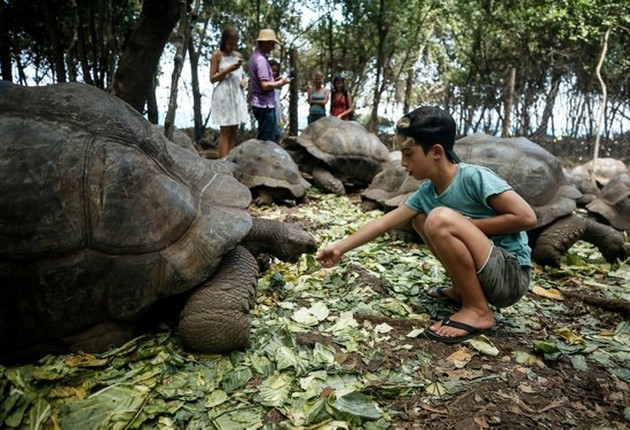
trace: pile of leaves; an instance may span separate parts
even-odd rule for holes
[[[611,267],[592,246],[580,242],[571,249],[560,270],[536,267],[532,291],[514,306],[495,312],[501,329],[496,337],[480,337],[454,346],[429,341],[422,333],[433,321],[457,311],[447,303],[426,296],[425,289],[449,282],[441,266],[422,245],[405,243],[386,235],[347,254],[338,266],[326,270],[318,266],[313,255],[305,255],[296,265],[275,261],[259,281],[256,307],[251,313],[251,348],[224,355],[193,354],[182,349],[176,329],[163,324],[122,346],[102,354],[50,355],[33,364],[0,368],[0,428],[88,429],[273,429],[277,428],[316,429],[587,428],[626,429],[630,414],[628,403],[630,376],[630,322],[627,317],[630,298],[630,268],[627,262]],[[258,215],[298,222],[315,235],[321,246],[345,236],[381,212],[360,212],[357,196],[323,196],[313,192],[310,206],[274,206],[260,209]]]

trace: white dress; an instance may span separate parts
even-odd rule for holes
[[[247,106],[241,83],[243,75],[242,67],[232,72],[223,79],[217,82],[213,90],[211,102],[211,122],[216,125],[221,126],[226,126],[239,125],[248,121],[248,115]],[[239,60],[237,56],[223,54],[219,64],[219,71],[221,72]]]

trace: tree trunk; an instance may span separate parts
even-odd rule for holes
[[[179,2],[175,0],[144,0],[138,24],[127,42],[126,47],[120,59],[120,64],[115,74],[112,89],[113,94],[128,102],[131,106],[142,113],[165,45],[179,17]]]
[[[385,7],[384,0],[380,0],[379,13],[378,43],[377,50],[377,57],[376,66],[374,71],[375,77],[373,100],[372,110],[368,126],[368,130],[374,133],[378,127],[378,109],[382,92],[381,80],[383,77],[383,72],[385,57],[384,47],[389,28],[385,20]]]
[[[149,121],[153,124],[158,124],[159,118],[159,114],[157,102],[156,91],[157,76],[152,78],[152,83],[147,99],[147,117]]]
[[[66,82],[66,72],[64,60],[64,54],[60,39],[58,27],[57,29],[56,14],[52,9],[52,5],[50,1],[44,1],[43,4],[46,25],[51,42],[52,53],[51,64],[53,63],[56,74],[57,82]]]
[[[196,16],[200,0],[196,0],[195,9],[190,15],[188,12],[188,6],[187,1],[180,1],[179,5],[180,9],[179,27],[176,38],[176,52],[175,56],[171,82],[171,91],[168,109],[165,119],[164,127],[165,131],[165,135],[168,139],[172,140],[173,135],[175,118],[177,106],[177,101],[179,80],[188,48],[188,44],[190,37],[190,30],[192,23],[192,16]]]
[[[551,86],[549,94],[547,95],[539,128],[534,132],[531,138],[534,142],[539,141],[547,134],[547,130],[550,119],[551,119],[556,98],[559,91],[561,80],[561,73],[555,72],[552,77]]]
[[[204,21],[203,29],[200,33],[198,45],[198,49],[196,49],[193,40],[192,33],[188,42],[189,52],[189,60],[191,72],[191,80],[193,99],[194,125],[194,133],[195,141],[198,141],[202,138],[203,134],[204,125],[202,117],[202,109],[200,85],[199,74],[199,60],[205,41],[205,37],[207,30],[209,20],[209,16]]]
[[[193,40],[191,35],[188,42],[189,60],[191,75],[191,82],[193,101],[193,107],[194,133],[195,141],[198,141],[201,137],[203,133],[202,127],[201,102],[201,96],[199,84],[199,73],[198,69],[199,59],[199,53],[193,45]]]
[[[92,73],[86,52],[87,52],[85,40],[86,40],[85,36],[86,26],[84,14],[85,12],[77,6],[76,2],[73,2],[73,6],[75,14],[77,59],[81,68],[84,81],[90,85],[94,85],[94,81],[92,78]]]
[[[597,131],[595,137],[593,159],[591,163],[590,176],[591,181],[594,182],[594,175],[595,167],[598,157],[600,142],[600,137],[602,130],[602,125],[605,120],[605,115],[607,99],[607,87],[601,75],[601,69],[606,56],[608,45],[608,41],[611,29],[609,27],[604,35],[604,39],[599,61],[596,68],[596,75],[601,86],[602,90],[602,97],[600,101],[600,110],[597,127]]]
[[[407,74],[405,86],[404,100],[403,105],[403,114],[409,113],[410,109],[410,102],[413,92],[413,86],[415,79],[415,71],[413,67],[409,67]]]
[[[12,82],[12,70],[10,46],[10,40],[8,30],[8,23],[11,18],[8,16],[10,12],[8,7],[4,6],[0,6],[0,66],[2,79],[7,81]]]
[[[330,74],[329,79],[331,85],[334,78],[335,71],[334,70],[334,61],[333,63],[334,56],[333,23],[333,19],[331,14],[329,12],[328,19],[328,38],[327,42],[328,58],[328,70]]]
[[[510,67],[508,79],[506,87],[505,102],[505,110],[502,133],[502,137],[510,137],[511,118],[511,114],[513,105],[515,84],[516,76],[516,67]]]
[[[296,48],[291,48],[290,53],[290,69],[294,75],[289,85],[289,134],[292,136],[298,136],[298,84],[299,80],[297,62],[298,64],[298,52]]]

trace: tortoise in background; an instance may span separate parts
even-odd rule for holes
[[[379,139],[375,134],[369,132],[360,124],[353,121],[344,121],[335,117],[330,116],[319,119],[307,126],[297,138],[285,139],[284,145],[302,171],[312,175],[314,185],[324,192],[338,194],[346,194],[346,186],[360,187],[369,185],[373,178],[389,160],[389,150]]]
[[[184,295],[189,297],[180,317],[179,328],[183,344],[190,349],[211,352],[222,352],[249,346],[248,312],[252,306],[259,267],[250,252],[269,252],[287,261],[316,249],[314,238],[297,226],[266,220],[253,220],[246,210],[252,198],[249,190],[235,179],[224,162],[207,160],[172,143],[124,101],[93,86],[71,83],[39,87],[23,87],[0,81],[0,243],[0,361],[24,360],[51,352],[62,353],[72,349],[95,353],[124,343],[132,337],[135,323],[159,300]]]
[[[262,141],[254,139],[250,139],[234,147],[228,155],[227,160],[236,164],[234,176],[251,190],[257,205],[269,205],[275,201],[292,200],[298,203],[309,203],[305,192],[312,185],[303,178],[297,165],[285,149],[271,141]]]
[[[577,200],[577,204],[581,207],[585,207],[591,202],[599,197],[602,188],[606,186],[612,179],[617,177],[622,174],[629,173],[628,167],[621,161],[611,158],[598,158],[594,163],[590,161],[575,167],[565,173],[570,182],[574,184],[582,193],[582,197]]]
[[[387,212],[396,208],[403,204],[417,189],[421,181],[419,181],[409,174],[400,163],[400,151],[394,151],[390,153],[391,161],[385,165],[382,171],[375,175],[370,185],[361,194],[361,206],[362,210],[366,211],[378,209]],[[410,222],[405,224],[390,231],[390,235],[397,239],[412,242],[416,242],[421,240]]]
[[[607,183],[601,190],[599,196],[586,206],[587,210],[602,217],[615,228],[619,230],[630,230],[630,173],[623,173],[610,179]]]
[[[421,182],[410,175],[400,163],[401,158],[400,151],[392,151],[390,154],[390,162],[385,165],[382,171],[375,175],[370,185],[361,194],[362,205],[363,210],[368,210],[379,209],[387,212],[398,207],[405,202],[407,198],[413,194],[417,189]]]

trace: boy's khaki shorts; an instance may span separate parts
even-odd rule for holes
[[[529,289],[530,285],[530,267],[526,266],[520,266],[515,256],[501,248],[493,245],[488,259],[484,265],[477,273],[479,279],[486,298],[491,305],[499,308],[511,306],[524,296]]]

